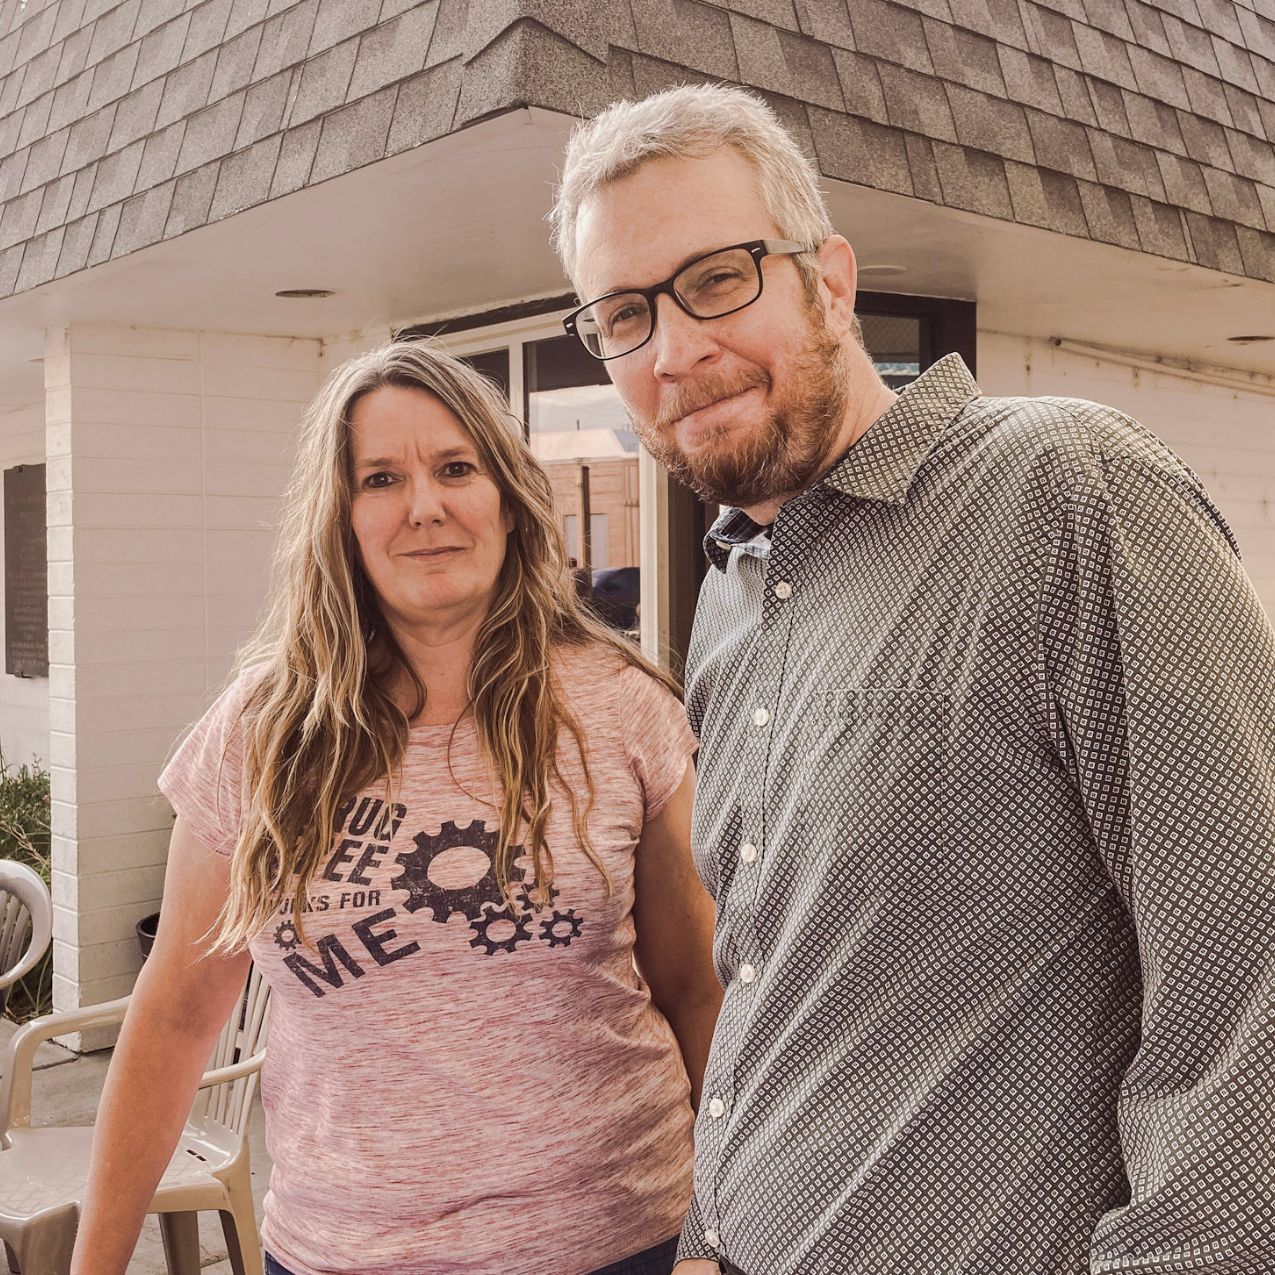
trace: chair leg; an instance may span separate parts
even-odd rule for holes
[[[233,1275],[264,1275],[264,1266],[253,1201],[250,1174],[245,1160],[241,1172],[236,1172],[223,1180],[229,1198],[230,1210],[221,1210],[220,1214]]]
[[[15,1269],[23,1275],[69,1275],[78,1222],[78,1206],[70,1205],[55,1216],[47,1215],[38,1223],[6,1238],[5,1246],[11,1270]]]
[[[220,1216],[233,1275],[264,1275],[264,1265],[254,1215],[244,1219],[229,1211],[221,1211]]]
[[[158,1215],[162,1241],[169,1275],[199,1275],[201,1264],[198,1223],[198,1214],[194,1212],[165,1212]]]
[[[233,1213],[223,1210],[219,1215],[227,1249],[229,1264],[233,1275],[245,1275],[243,1248],[240,1241]]]

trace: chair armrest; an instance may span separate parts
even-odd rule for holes
[[[266,1050],[263,1048],[250,1057],[229,1065],[206,1072],[199,1082],[198,1088],[203,1089],[230,1082],[252,1074],[261,1068],[266,1057]]]
[[[3,1076],[0,1080],[0,1139],[4,1139],[10,1129],[30,1127],[31,1079],[35,1053],[39,1045],[57,1036],[122,1022],[130,1000],[128,996],[89,1007],[52,1013],[33,1020],[18,1029],[8,1044],[3,1061]]]

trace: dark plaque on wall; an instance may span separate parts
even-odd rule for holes
[[[46,466],[40,465],[19,465],[4,471],[5,642],[6,673],[25,677],[48,676],[48,626],[46,500]]]

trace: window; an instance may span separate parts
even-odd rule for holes
[[[609,515],[605,513],[593,513],[591,517],[591,558],[592,566],[595,571],[606,571],[611,568],[609,538]]]
[[[526,422],[528,442],[550,478],[557,515],[569,555],[577,569],[581,591],[593,597],[595,610],[615,627],[634,634],[637,626],[642,534],[640,484],[641,453],[624,408],[601,363],[590,358],[576,340],[562,333],[555,316],[533,317],[457,332],[415,329],[401,335],[442,336],[452,351],[503,388],[515,413]],[[581,517],[588,517],[588,543],[580,543]]]
[[[466,357],[465,361],[497,385],[508,400],[510,389],[510,356],[507,348],[477,353]]]
[[[976,336],[975,303],[897,294],[859,293],[855,310],[862,325],[865,345],[883,379],[894,389],[901,389],[937,360],[952,352],[960,354],[973,374],[976,369]]]
[[[523,346],[526,416],[530,446],[551,479],[556,507],[563,522],[569,555],[595,586],[608,583],[615,570],[626,569],[635,589],[640,557],[639,445],[622,404],[601,363],[590,358],[573,337],[564,336],[526,342]],[[590,532],[587,545],[580,542],[580,527],[587,516]]]
[[[897,390],[908,384],[920,375],[921,320],[914,316],[870,314],[860,315],[865,346],[872,358],[878,373],[890,388]]]

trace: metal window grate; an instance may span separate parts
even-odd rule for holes
[[[878,372],[892,389],[898,389],[916,379],[921,373],[921,320],[918,316],[860,313],[865,346],[872,358]]]

